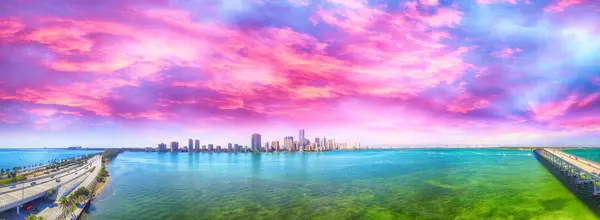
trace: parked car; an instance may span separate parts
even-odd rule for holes
[[[12,189],[16,188],[16,185],[10,185],[10,187],[8,188]]]

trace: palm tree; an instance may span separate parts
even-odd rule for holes
[[[66,211],[70,204],[70,202],[66,197],[62,197],[59,201],[59,205],[63,210],[63,212],[67,212]]]

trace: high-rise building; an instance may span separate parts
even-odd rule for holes
[[[158,151],[161,152],[166,152],[167,150],[167,145],[163,143],[162,143],[158,145]]]
[[[208,144],[208,152],[213,152],[214,150],[214,145],[212,144]]]
[[[266,151],[271,151],[272,149],[271,150],[272,144],[271,146],[271,147],[270,147],[268,142],[265,142],[264,147]]]
[[[202,151],[207,151],[207,145],[202,145]]]
[[[201,151],[200,150],[200,140],[196,139],[195,141],[195,145],[193,146],[195,146],[194,150],[197,152]]]
[[[251,148],[253,152],[259,152],[261,148],[261,135],[256,133],[251,135]]]
[[[193,145],[194,147],[193,143],[194,145],[193,139],[189,139],[188,142],[188,152],[192,152],[193,150]]]
[[[232,143],[228,143],[228,150],[229,152],[233,152],[234,151]]]
[[[216,150],[216,152],[221,152],[221,146],[219,145],[217,145]]]
[[[171,142],[170,144],[171,152],[179,152],[179,143],[174,141],[175,142]]]
[[[306,150],[304,149],[305,147],[305,131],[304,129],[300,129],[299,132],[299,138],[298,140],[299,144],[298,148],[302,150]]]
[[[288,136],[284,138],[284,149],[288,151],[292,151],[293,150],[292,148],[293,142],[293,138],[292,136]]]

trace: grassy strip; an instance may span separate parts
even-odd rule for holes
[[[0,184],[4,184],[9,183],[20,181],[25,179],[26,178],[22,175],[19,175],[19,176],[11,178],[1,179],[0,180]]]

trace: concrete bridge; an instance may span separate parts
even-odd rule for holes
[[[85,164],[65,174],[53,176],[48,176],[44,178],[35,179],[36,184],[32,185],[33,180],[28,180],[17,183],[13,189],[8,186],[0,187],[0,212],[15,208],[19,214],[19,207],[26,203],[45,196],[48,190],[55,188],[60,192],[63,186],[68,186],[78,179],[84,178],[91,174],[88,171],[91,167],[100,165],[100,156],[95,157],[90,159],[87,164]],[[56,182],[56,178],[60,178],[60,182]],[[100,168],[97,167],[95,171],[96,171]]]
[[[563,152],[558,150],[547,148],[539,148],[533,151],[543,159],[547,161],[562,173],[564,173],[567,177],[575,179],[577,184],[590,184],[594,186],[593,192],[593,196],[599,196],[600,192],[598,189],[597,184],[600,180],[600,164],[569,154]]]

